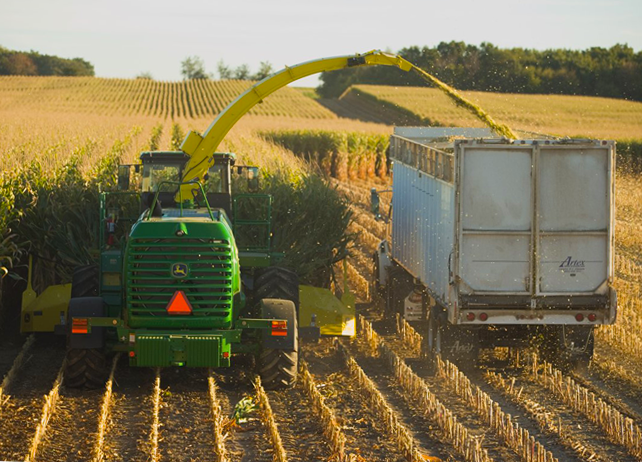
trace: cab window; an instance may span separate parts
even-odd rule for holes
[[[175,164],[147,164],[143,166],[142,192],[157,192],[162,182],[167,181],[177,182],[180,181],[181,165]],[[177,185],[168,184],[164,184],[161,186],[160,192],[175,192],[177,188]]]
[[[227,182],[227,165],[223,164],[214,164],[208,171],[208,178],[205,184],[205,189],[207,193],[224,193],[228,191]]]

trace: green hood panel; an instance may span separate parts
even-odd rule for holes
[[[213,221],[209,219],[186,217],[181,219],[166,217],[137,222],[133,227],[126,248],[124,269],[126,283],[125,302],[129,327],[202,329],[231,327],[234,296],[240,292],[240,271],[238,253],[231,230],[226,221]],[[184,293],[193,311],[188,314],[171,314],[167,311],[169,303],[180,292]]]

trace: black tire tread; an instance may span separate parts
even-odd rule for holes
[[[99,269],[97,265],[84,265],[76,268],[73,273],[72,280],[71,298],[88,297],[98,297]]]
[[[106,359],[105,355],[101,350],[95,349],[75,349],[69,348],[67,351],[64,379],[65,386],[72,388],[99,388],[104,386],[107,376]]]
[[[268,267],[257,270],[254,285],[254,298],[257,303],[261,300],[266,298],[289,300],[293,302],[298,314],[299,308],[299,285],[297,273],[281,267]]]
[[[259,373],[261,377],[261,381],[265,389],[271,390],[288,388],[294,385],[297,377],[298,357],[298,352],[295,350],[266,349],[261,352],[259,359]]]
[[[388,276],[388,282],[385,288],[386,304],[386,309],[385,316],[394,319],[397,313],[403,316],[404,312],[404,299],[414,287],[413,281],[408,273],[403,269],[395,265]]]

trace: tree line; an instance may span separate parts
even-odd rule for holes
[[[35,51],[26,52],[10,50],[0,46],[0,75],[65,76],[95,76],[94,66],[86,60],[79,58],[68,59],[50,55],[41,54]]]
[[[228,65],[221,59],[217,64],[217,68],[218,78],[222,80],[228,80],[232,79],[241,80],[261,80],[269,75],[273,72],[273,67],[269,62],[265,61],[260,63],[258,71],[253,73],[247,64],[243,64],[235,68]],[[185,80],[198,79],[211,79],[216,78],[214,74],[206,72],[203,60],[197,56],[190,56],[181,61],[181,73]]]
[[[479,46],[452,41],[441,43],[435,47],[423,47],[413,46],[401,49],[398,54],[457,89],[499,92],[586,95],[619,98],[642,101],[642,52],[635,52],[629,45],[618,44],[609,48],[595,47],[584,50],[555,49],[541,50],[518,48],[501,48],[489,43],[483,43]],[[318,89],[322,97],[337,97],[352,84],[369,84],[403,86],[426,86],[425,81],[415,73],[407,73],[385,66],[352,68],[322,73],[320,77],[322,83]]]

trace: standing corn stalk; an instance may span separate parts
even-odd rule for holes
[[[605,402],[594,393],[553,367],[550,363],[540,362],[535,354],[532,358],[531,371],[531,378],[544,386],[570,407],[583,415],[589,420],[603,429],[611,441],[624,447],[636,458],[642,458],[642,431],[632,419],[625,416],[611,405]]]
[[[283,446],[282,442],[267,395],[261,383],[260,376],[255,376],[255,388],[262,413],[261,413],[264,423],[268,429],[274,453],[274,462],[287,462],[287,455]]]
[[[304,390],[312,402],[312,407],[313,411],[321,421],[324,434],[329,441],[334,455],[339,462],[343,462],[347,460],[345,451],[346,437],[342,430],[341,426],[338,422],[334,413],[325,403],[325,399],[318,390],[305,362],[301,361],[299,364],[300,370],[300,376]]]
[[[217,387],[212,370],[210,370],[208,377],[208,390],[210,401],[210,408],[212,416],[214,437],[217,454],[217,462],[227,462],[228,460],[227,451],[224,442],[226,435],[223,433],[224,429],[224,420],[217,394]]]

